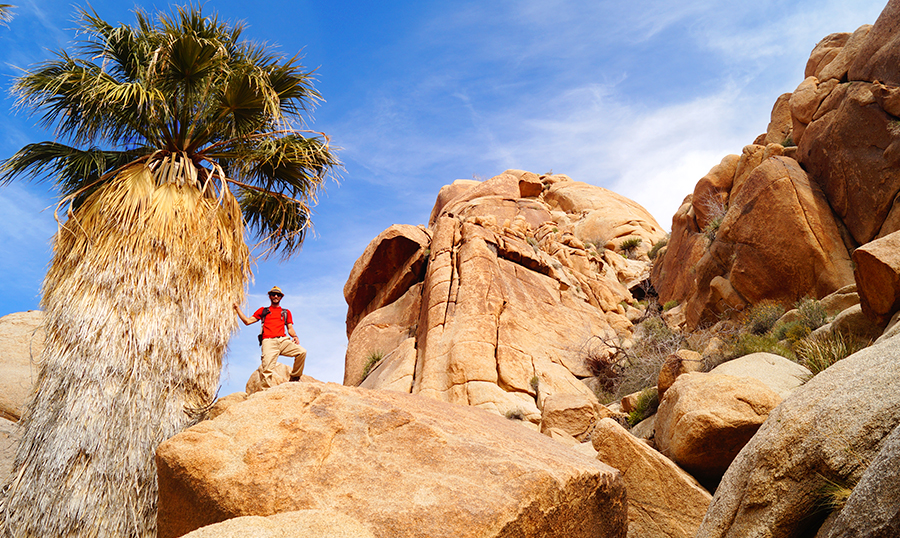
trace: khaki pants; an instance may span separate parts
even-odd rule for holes
[[[304,368],[307,351],[302,347],[294,343],[290,337],[284,336],[285,337],[263,339],[261,349],[261,359],[260,374],[262,386],[268,388],[275,386],[274,373],[274,368],[279,356],[283,356],[294,357],[294,362],[290,377],[301,377]]]

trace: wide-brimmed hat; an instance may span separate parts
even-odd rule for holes
[[[272,286],[274,287],[270,290],[269,290],[267,294],[275,294],[277,293],[279,295],[284,296],[284,294],[281,289],[277,286]]]

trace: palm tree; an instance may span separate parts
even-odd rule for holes
[[[11,8],[16,7],[10,4],[0,4],[0,24],[5,25],[12,19],[12,15]]]
[[[52,179],[61,193],[52,260],[42,288],[47,340],[35,393],[21,419],[22,442],[15,456],[13,476],[0,495],[0,535],[7,537],[147,537],[156,536],[156,473],[154,455],[157,444],[198,420],[215,397],[224,349],[236,325],[231,304],[242,301],[249,274],[250,253],[244,230],[260,239],[260,254],[289,256],[298,250],[310,227],[310,208],[328,173],[340,165],[323,134],[298,129],[299,121],[320,98],[299,60],[276,55],[269,47],[241,40],[242,25],[223,23],[192,5],[154,18],[137,10],[135,25],[111,26],[90,9],[78,12],[82,38],[74,55],[62,51],[14,81],[17,105],[40,115],[44,124],[55,129],[55,140],[27,145],[1,164],[0,179],[4,184],[17,178]]]

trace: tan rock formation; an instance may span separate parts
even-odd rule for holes
[[[898,49],[900,41],[900,34],[897,30],[900,19],[900,4],[895,0],[890,0],[867,35],[850,67],[848,76],[849,80],[879,81],[894,86],[900,85],[900,75],[896,72],[896,67],[900,61],[900,53]]]
[[[739,310],[742,304],[753,304],[766,299],[792,304],[807,294],[819,298],[853,282],[851,263],[840,233],[823,194],[792,158],[775,157],[766,160],[754,170],[738,193],[732,197],[728,211],[708,251],[695,267],[697,287],[694,295],[684,300],[687,324],[692,328],[704,322],[714,321],[721,314]]]
[[[894,119],[878,105],[874,93],[879,86],[865,81],[836,86],[818,109],[819,118],[808,125],[798,146],[798,159],[824,191],[833,210],[842,220],[857,244],[863,244],[876,237],[891,209],[895,196],[900,190],[900,140],[888,124]]]
[[[285,364],[277,361],[273,368],[274,373],[272,382],[276,385],[288,382],[290,377],[291,368]],[[259,368],[252,373],[245,386],[245,393],[248,395],[267,389],[262,385],[262,379]]]
[[[427,258],[426,252],[430,243],[430,237],[427,230],[419,227],[407,225],[394,225],[383,232],[371,242],[353,267],[344,288],[344,296],[349,305],[347,317],[347,333],[349,337],[359,321],[369,313],[393,302],[405,294],[408,289],[421,279]]]
[[[594,449],[598,451],[597,459],[622,471],[628,495],[628,538],[694,538],[712,497],[697,481],[667,458],[632,435],[612,419],[607,418],[600,421],[592,437]]]
[[[9,314],[0,318],[0,418],[18,421],[26,401],[31,395],[38,372],[36,365],[39,361],[44,347],[43,314],[40,310]]]
[[[666,393],[661,402],[656,416],[655,431],[655,441],[660,451],[704,483],[715,484],[740,451],[782,399],[763,383],[753,378],[704,373],[689,373],[679,377]]]
[[[200,528],[183,536],[187,538],[281,538],[305,536],[320,538],[374,538],[373,534],[361,523],[350,517],[335,511],[319,510],[300,510],[271,515],[267,517],[257,516],[248,516],[238,517]]]
[[[641,206],[605,189],[575,182],[565,176],[540,176],[520,170],[509,170],[485,182],[458,181],[441,189],[427,229],[394,226],[374,240],[357,263],[345,289],[348,306],[348,346],[344,384],[420,394],[446,401],[483,407],[502,415],[508,413],[523,414],[532,424],[540,424],[546,398],[556,394],[574,394],[597,403],[592,391],[583,381],[595,377],[593,358],[600,361],[612,354],[612,348],[601,343],[592,358],[584,350],[585,343],[596,335],[600,342],[630,342],[631,320],[638,317],[630,290],[649,278],[648,250],[666,234]],[[406,244],[403,259],[413,259],[425,252],[429,253],[418,280],[407,279],[409,262],[374,265],[389,239]],[[383,357],[363,380],[367,360],[376,350]],[[622,250],[625,239],[640,239],[638,245]],[[361,284],[370,281],[383,283],[372,286]],[[395,267],[403,277],[389,273]]]
[[[856,483],[875,456],[886,438],[900,421],[900,393],[895,388],[900,375],[900,338],[895,337],[865,349],[836,363],[796,390],[771,412],[768,419],[735,459],[723,478],[698,533],[697,538],[742,538],[753,536],[789,537],[814,535],[823,517],[811,517],[821,499],[816,494],[825,483],[823,477],[839,482]]]
[[[360,522],[376,537],[505,537],[509,536],[580,537],[596,536],[625,537],[628,511],[620,472],[512,421],[478,409],[390,391],[375,391],[321,383],[287,383],[254,395],[228,409],[216,419],[205,421],[163,443],[156,454],[159,473],[159,537],[169,538],[233,517],[316,509],[340,512]]]
[[[580,394],[561,393],[549,396],[542,403],[540,431],[546,434],[552,429],[557,429],[565,432],[580,442],[586,440],[590,435],[593,427],[600,418],[604,418],[612,415],[612,413],[593,399]]]
[[[811,53],[805,69],[805,77],[814,77],[819,78],[822,72],[828,65],[840,52],[849,39],[851,34],[849,33],[833,33],[822,39],[815,47]]]
[[[661,400],[665,393],[680,375],[692,372],[698,372],[703,370],[704,364],[703,358],[701,354],[687,349],[681,349],[667,357],[660,370],[657,383],[657,392]]]
[[[894,313],[900,310],[900,232],[895,232],[887,236],[873,241],[855,250],[853,256],[855,264],[854,272],[862,311],[877,325],[883,327]]]
[[[762,382],[782,399],[786,397],[812,377],[812,373],[805,367],[782,356],[769,353],[752,353],[721,364],[712,369],[709,373],[726,375],[737,377],[748,377],[756,379]]]

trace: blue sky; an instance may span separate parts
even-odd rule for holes
[[[394,223],[425,224],[440,186],[461,178],[487,179],[509,168],[568,174],[571,178],[608,188],[642,203],[667,230],[677,207],[699,178],[728,153],[737,153],[766,128],[774,99],[800,84],[808,54],[820,39],[833,32],[851,32],[863,24],[872,24],[886,4],[884,0],[757,1],[705,0],[567,1],[563,0],[473,1],[256,1],[208,0],[203,9],[249,25],[244,37],[276,45],[287,56],[302,51],[305,66],[317,69],[317,87],[326,100],[315,110],[312,128],[330,134],[345,165],[339,185],[332,181],[321,195],[314,219],[316,234],[290,262],[258,262],[249,291],[247,311],[268,303],[264,294],[274,283],[286,290],[285,305],[292,310],[301,342],[309,351],[306,373],[324,381],[341,382],[346,342],[342,288],[356,258],[379,232]],[[0,189],[0,315],[38,308],[41,281],[49,261],[55,199],[50,183],[17,183]],[[74,4],[68,0],[15,0],[15,18],[0,31],[0,158],[6,158],[23,145],[53,137],[26,114],[13,111],[8,87],[19,70],[49,57],[48,51],[68,47],[73,39]],[[230,344],[220,394],[238,391],[259,363],[255,326],[243,327]],[[90,4],[107,22],[133,22],[132,9],[169,10],[168,2],[96,0]]]

